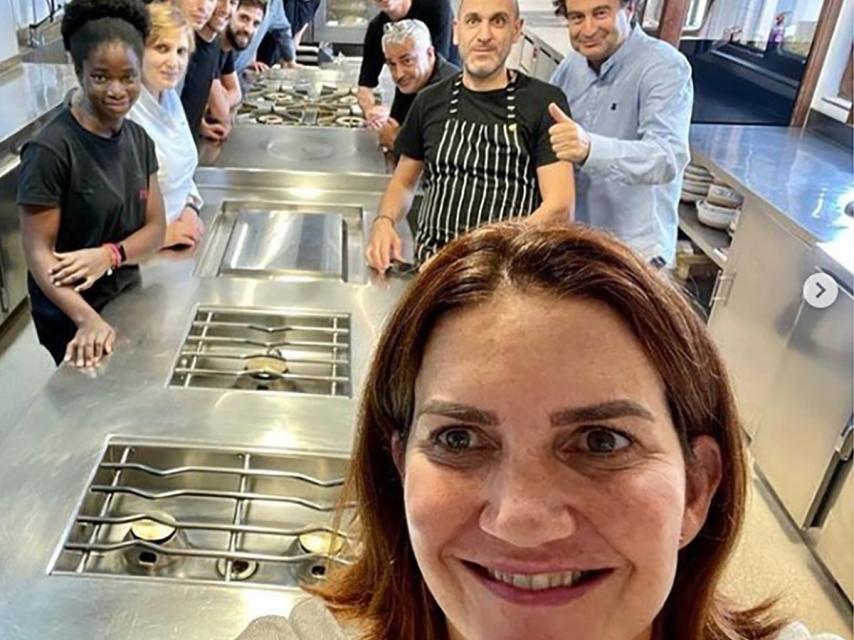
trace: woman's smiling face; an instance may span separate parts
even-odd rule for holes
[[[447,618],[452,638],[468,640],[645,640],[673,585],[681,536],[688,542],[700,529],[717,483],[711,478],[719,461],[717,445],[709,438],[699,438],[694,450],[713,472],[695,482],[686,472],[684,455],[668,409],[664,384],[633,333],[617,314],[599,302],[500,292],[485,304],[444,315],[431,334],[416,384],[414,419],[404,450],[395,442],[395,457],[403,473],[406,516],[413,550],[426,583]]]

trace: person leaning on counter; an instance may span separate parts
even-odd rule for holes
[[[158,166],[154,144],[141,126],[124,119],[140,92],[141,64],[149,23],[145,6],[135,0],[74,0],[65,6],[61,29],[65,49],[70,52],[79,84],[56,117],[22,150],[22,165],[17,200],[22,212],[22,230],[33,319],[40,343],[48,349],[57,364],[65,360],[78,367],[94,366],[115,348],[116,331],[98,315],[107,303],[141,282],[137,263],[160,249],[164,239],[165,226],[163,201],[157,179]]]
[[[576,165],[577,195],[576,220],[611,232],[659,267],[674,261],[678,222],[678,205],[682,176],[689,159],[689,131],[693,101],[691,68],[685,57],[670,44],[647,36],[634,22],[634,0],[555,0],[556,12],[567,17],[572,49],[553,75],[552,83],[564,89],[573,113],[571,119],[555,105],[551,110],[557,123],[552,130],[552,140],[557,156]]]
[[[373,0],[382,12],[370,21],[366,30],[363,46],[363,55],[358,82],[359,86],[358,93],[359,105],[364,115],[368,128],[377,129],[384,123],[389,114],[388,107],[375,102],[373,91],[379,84],[379,79],[385,60],[382,47],[382,41],[385,25],[405,19],[418,19],[428,27],[433,45],[437,53],[453,63],[459,62],[457,51],[452,42],[452,35],[454,16],[449,0]]]
[[[193,178],[198,162],[198,154],[178,95],[175,89],[185,73],[194,45],[194,31],[182,11],[176,6],[166,1],[147,4],[151,25],[151,29],[145,44],[142,69],[142,84],[139,97],[127,117],[143,127],[154,142],[159,167],[158,180],[163,196],[167,226],[164,247],[185,246],[194,247],[201,239],[204,229],[199,214],[203,201]]]
[[[220,59],[220,43],[218,35],[209,23],[217,4],[225,0],[175,0],[192,24],[195,31],[195,49],[190,59],[180,94],[188,124],[195,140],[203,133],[209,136],[223,135],[221,125],[212,125],[205,122],[203,118],[207,105],[211,85],[216,74]]]
[[[220,63],[217,74],[212,83],[208,103],[208,118],[214,122],[232,123],[234,111],[242,101],[243,93],[236,64],[239,54],[247,48],[263,22],[266,10],[266,0],[238,0],[222,33]],[[217,20],[217,11],[211,20]]]
[[[558,102],[568,111],[565,99],[560,89],[515,71],[508,71],[506,64],[512,45],[521,37],[522,22],[516,0],[462,0],[453,35],[463,57],[463,72],[419,92],[394,145],[399,162],[382,198],[378,214],[372,225],[366,260],[375,269],[383,274],[394,261],[403,261],[401,239],[395,228],[412,202],[418,180],[424,171],[424,198],[418,216],[416,239],[416,262],[423,263],[455,236],[489,222],[528,215],[532,222],[566,224],[572,219],[574,203],[573,167],[556,156],[549,141],[549,127],[554,123],[548,113],[549,103]]]
[[[424,88],[446,79],[458,73],[460,69],[455,65],[446,61],[433,47],[429,30],[422,21],[405,19],[398,22],[386,24],[382,40],[382,46],[387,66],[396,86],[396,90],[389,117],[378,131],[380,145],[392,151],[401,125],[405,120],[416,95]]]

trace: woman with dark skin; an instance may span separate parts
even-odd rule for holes
[[[65,7],[62,30],[65,47],[70,52],[80,86],[69,97],[60,113],[23,149],[21,178],[17,197],[22,213],[23,242],[29,271],[28,283],[35,326],[40,340],[58,364],[64,361],[78,367],[93,367],[115,349],[116,331],[99,315],[105,304],[141,282],[136,264],[158,251],[164,240],[165,226],[163,202],[156,176],[158,167],[152,141],[140,126],[124,119],[140,93],[142,53],[149,26],[145,6],[136,0],[74,0]]]

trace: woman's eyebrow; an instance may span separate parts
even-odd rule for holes
[[[651,412],[639,403],[629,400],[615,400],[581,407],[567,408],[550,414],[550,421],[553,426],[566,426],[582,422],[592,422],[624,417],[638,417],[652,422],[656,419]]]
[[[436,400],[428,400],[418,412],[416,419],[421,416],[426,414],[437,415],[452,418],[462,422],[495,426],[499,424],[499,420],[497,414],[493,412],[484,410],[471,406],[448,401]]]

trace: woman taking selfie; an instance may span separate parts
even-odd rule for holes
[[[127,117],[142,126],[154,142],[159,167],[158,181],[163,196],[167,226],[164,247],[195,246],[202,238],[203,226],[198,214],[203,203],[193,178],[198,162],[197,150],[176,87],[183,78],[195,43],[193,30],[180,8],[168,2],[156,2],[148,5],[151,28],[145,43],[142,65],[142,85],[139,98]]]
[[[115,330],[98,315],[106,304],[141,281],[136,264],[159,249],[164,237],[163,204],[156,177],[157,165],[153,143],[141,127],[124,119],[139,94],[143,43],[149,28],[145,6],[133,0],[74,0],[65,6],[62,29],[65,48],[70,52],[79,84],[58,115],[24,148],[17,201],[22,210],[22,228],[33,320],[40,340],[58,364],[64,360],[78,367],[94,366],[115,347]]]
[[[347,637],[384,640],[795,640],[811,637],[801,625],[789,625],[775,616],[770,605],[746,611],[724,600],[720,590],[721,573],[733,550],[744,516],[747,475],[740,425],[722,362],[702,323],[679,292],[621,244],[598,232],[581,228],[538,230],[510,223],[476,230],[447,246],[408,289],[382,334],[364,390],[356,445],[342,500],[355,502],[358,519],[353,564],[332,573],[315,591],[339,620]],[[267,618],[247,633],[275,624]]]

